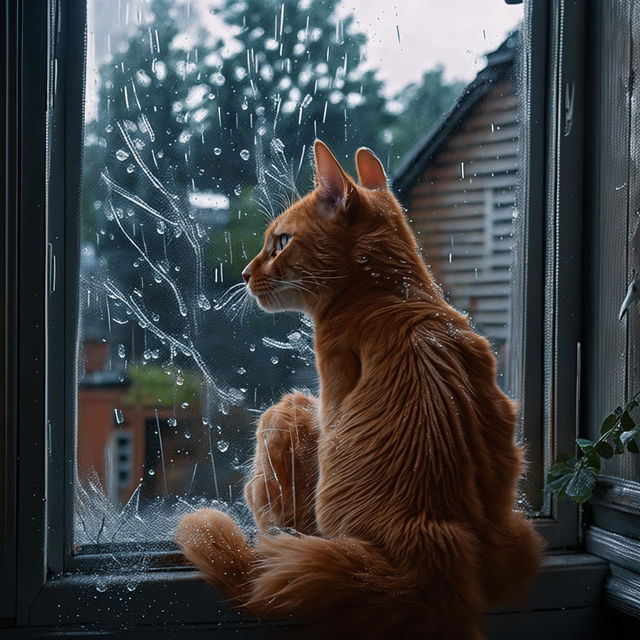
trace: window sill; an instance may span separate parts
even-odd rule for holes
[[[126,575],[103,576],[98,584],[96,576],[69,575],[49,581],[38,595],[29,612],[28,626],[12,629],[11,634],[17,637],[58,637],[81,630],[84,636],[97,635],[113,637],[155,638],[160,631],[165,638],[184,633],[188,638],[210,637],[212,631],[216,629],[216,637],[226,637],[224,630],[236,637],[256,638],[273,636],[286,637],[288,627],[295,638],[300,638],[300,626],[287,621],[264,624],[247,620],[221,600],[195,570],[183,569],[151,571],[140,576]],[[603,560],[587,553],[549,554],[523,611],[508,606],[491,614],[488,625],[490,639],[512,639],[517,634],[519,640],[539,638],[538,632],[546,625],[544,635],[546,639],[573,637],[590,638],[598,619],[598,608],[602,602],[602,589],[609,565]],[[586,633],[575,636],[576,629],[582,629],[583,624]],[[564,629],[563,634],[554,635],[556,629]],[[565,635],[569,627],[572,634]]]

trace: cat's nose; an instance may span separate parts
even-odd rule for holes
[[[244,267],[246,268],[242,271],[242,277],[245,282],[248,283],[251,275],[251,273],[248,267]]]

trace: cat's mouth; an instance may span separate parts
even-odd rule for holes
[[[281,303],[280,299],[275,291],[272,290],[267,292],[264,291],[252,294],[258,303],[259,306],[265,311],[269,311],[271,312],[285,310],[286,308]]]
[[[300,310],[300,296],[296,295],[297,291],[295,287],[282,283],[267,288],[253,289],[251,285],[248,286],[249,293],[255,298],[261,308],[266,311],[271,312],[290,310]]]

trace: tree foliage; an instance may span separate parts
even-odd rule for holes
[[[184,347],[170,346],[171,356],[184,368],[194,365],[184,354],[196,349],[220,371],[246,370],[243,386],[264,385],[264,377],[253,363],[266,361],[258,337],[270,334],[273,318],[263,315],[250,315],[242,327],[211,313],[223,290],[240,280],[240,271],[259,248],[265,223],[254,201],[258,176],[271,166],[268,150],[277,141],[289,162],[288,172],[303,194],[312,185],[309,152],[314,137],[325,139],[340,159],[351,158],[358,145],[373,147],[384,161],[397,157],[390,140],[403,154],[453,99],[460,87],[444,82],[441,69],[425,74],[422,82],[407,88],[395,98],[393,110],[375,71],[365,65],[366,38],[352,15],[339,16],[337,1],[279,0],[224,0],[216,15],[227,27],[216,34],[193,22],[189,1],[151,0],[146,18],[112,54],[100,69],[97,117],[87,124],[83,186],[83,240],[96,245],[97,265],[91,277],[111,287],[107,306],[93,306],[84,318],[110,322],[110,341],[124,344],[133,361],[152,362],[158,352],[149,342],[171,345],[166,336],[174,336]],[[220,192],[229,198],[229,212],[211,211],[193,206],[193,195]],[[237,353],[232,362],[226,355],[231,344],[245,342],[250,335],[257,348]],[[294,330],[297,319],[280,315],[277,328],[284,336]],[[276,386],[286,386],[289,375],[282,366],[280,379],[270,376]],[[113,297],[114,287],[130,302]],[[276,214],[282,207],[281,200],[274,203]]]
[[[464,83],[458,82],[447,83],[443,76],[444,71],[441,66],[431,70],[426,71],[419,82],[409,84],[394,97],[394,103],[396,110],[394,121],[390,128],[394,156],[392,166],[396,165],[409,150],[419,141],[424,138],[443,115],[447,112],[464,88]]]

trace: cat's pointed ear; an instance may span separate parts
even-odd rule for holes
[[[353,184],[327,146],[319,140],[315,140],[314,145],[315,171],[315,183],[324,206],[320,212],[323,217],[330,217],[340,209],[346,209],[348,199],[353,189]]]
[[[387,178],[382,164],[375,154],[369,149],[365,147],[360,147],[356,153],[356,164],[359,183],[367,189],[384,189],[388,188]]]

